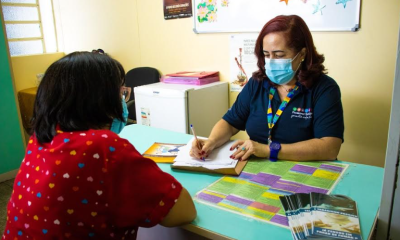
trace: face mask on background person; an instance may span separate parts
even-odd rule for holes
[[[120,120],[116,118],[114,118],[110,128],[110,130],[116,133],[117,134],[119,134],[125,126],[127,122],[128,115],[128,111],[127,106],[125,100],[125,98],[122,98],[123,114],[122,114],[125,121],[123,122]]]
[[[295,71],[292,68],[292,63],[297,56],[298,56],[300,52],[292,59],[265,59],[265,68],[266,74],[271,81],[276,84],[281,85],[285,84],[291,81],[299,67],[300,67],[302,60],[299,65]]]

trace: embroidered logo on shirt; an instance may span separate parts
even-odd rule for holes
[[[305,108],[307,109],[302,108],[298,108],[294,107],[292,110],[291,118],[298,118],[308,120],[306,119],[311,119],[313,114],[311,108]]]

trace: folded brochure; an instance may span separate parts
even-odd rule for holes
[[[183,144],[163,143],[155,142],[150,148],[146,150],[143,154],[144,157],[149,158],[159,163],[172,163],[180,151],[182,147],[183,147],[187,144]]]
[[[293,238],[294,239],[343,239],[362,240],[359,220],[356,202],[346,196],[338,195],[326,195],[326,194],[311,192],[313,193],[307,194],[303,193],[283,196],[279,196],[287,217]]]

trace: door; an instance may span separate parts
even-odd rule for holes
[[[8,46],[5,39],[4,22],[2,18],[1,8],[0,10],[0,35],[0,102],[0,160],[1,158],[0,167],[0,182],[14,177],[15,174],[20,165],[24,155],[24,145],[23,141],[20,121],[18,115],[16,100],[16,96],[14,89],[11,72],[10,61],[8,50]]]

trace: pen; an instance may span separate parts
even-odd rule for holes
[[[191,123],[190,127],[193,134],[194,135],[197,146],[197,147],[200,151],[202,148],[202,147],[199,141],[195,132],[195,130],[192,124]],[[205,161],[205,158],[203,157],[202,156],[201,160]]]

